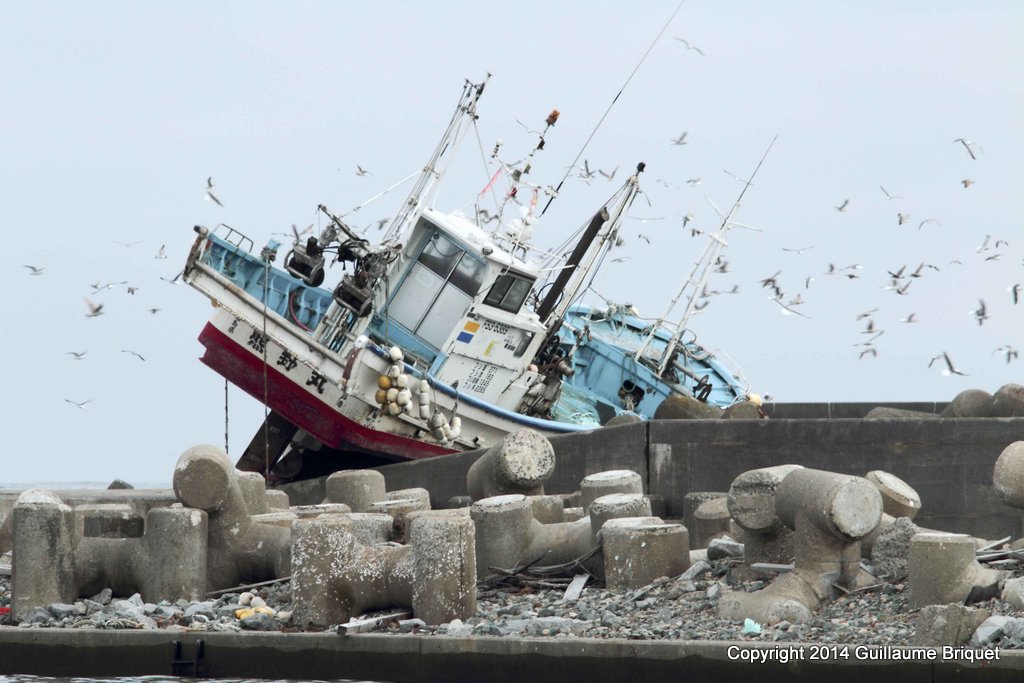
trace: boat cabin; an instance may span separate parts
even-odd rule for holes
[[[385,345],[396,344],[404,350],[407,361],[449,385],[458,379],[460,391],[508,406],[507,386],[525,371],[543,340],[545,328],[526,303],[537,276],[536,267],[517,258],[499,246],[468,217],[460,213],[447,214],[427,209],[419,218],[401,255],[392,268],[385,306],[375,312],[369,328],[369,335]]]

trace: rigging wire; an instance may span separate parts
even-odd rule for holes
[[[569,176],[607,116],[648,56],[676,16],[686,0],[681,0],[630,74],[597,123],[580,150],[541,212],[540,216],[544,215],[559,192],[563,184]]]
[[[265,265],[263,295],[263,309],[262,336],[261,341],[263,360],[263,387],[264,425],[263,425],[265,466],[264,479],[269,482],[270,463],[269,458],[269,412],[268,403],[269,399],[267,353],[267,306],[271,257],[270,253],[265,252],[263,256]]]
[[[225,431],[224,433],[225,453],[229,455],[229,422],[228,387],[229,384],[227,378],[225,378],[224,391],[224,417]]]

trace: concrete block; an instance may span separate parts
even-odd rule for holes
[[[896,476],[881,470],[872,470],[865,475],[865,479],[874,484],[882,495],[883,512],[895,518],[900,517],[914,518],[921,508],[921,500],[916,491],[905,482]]]
[[[385,477],[376,470],[363,469],[365,470],[345,470],[334,473],[327,477],[325,502],[342,503],[349,505],[353,512],[362,513],[369,512],[371,504],[386,499]]]
[[[985,391],[977,389],[968,389],[959,393],[941,412],[941,417],[962,418],[978,418],[991,417],[993,413],[993,395]]]
[[[910,602],[912,608],[953,603],[963,603],[975,586],[987,587],[996,585],[1007,573],[981,566],[975,559],[975,544],[972,538],[966,535],[935,532],[917,533],[911,540],[908,562]]]
[[[689,546],[688,531],[680,524],[651,523],[648,518],[623,518],[607,521],[601,529],[605,579],[607,588],[638,588],[649,584],[661,576],[676,577],[689,567]]]
[[[602,496],[615,493],[634,494],[643,494],[642,480],[639,474],[630,470],[610,470],[589,475],[583,478],[580,484],[580,506],[587,510],[593,501]]]
[[[1003,386],[998,389],[993,396],[992,407],[992,415],[995,417],[1024,417],[1024,386],[1010,383]]]
[[[213,445],[199,445],[188,449],[180,456],[173,475],[174,491],[183,505],[205,511],[208,517],[207,558],[207,590],[219,590],[237,585],[279,578],[290,574],[290,530],[274,525],[253,523],[237,472],[223,450]]]
[[[415,616],[431,624],[469,618],[476,612],[474,534],[471,520],[465,516],[422,512],[411,519],[410,545],[368,547],[360,543],[352,531],[352,521],[343,516],[331,516],[297,521],[293,530],[293,595],[296,606],[291,619],[301,625],[343,623],[363,611],[392,606],[411,607]]]
[[[466,475],[466,486],[469,495],[475,500],[506,494],[517,493],[528,495],[544,495],[544,484],[551,476],[555,468],[554,450],[550,441],[535,430],[525,429],[507,435],[497,444],[489,449],[471,465]]]

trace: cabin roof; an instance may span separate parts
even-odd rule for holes
[[[538,266],[514,256],[492,239],[491,234],[481,228],[468,216],[460,211],[446,213],[433,209],[427,209],[422,212],[434,223],[453,236],[475,249],[484,258],[505,267],[509,267],[521,274],[536,278],[538,274]],[[490,247],[491,253],[483,254],[484,247]]]

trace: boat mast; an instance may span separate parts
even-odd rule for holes
[[[636,173],[629,177],[617,194],[621,196],[618,202],[613,198],[595,214],[565,265],[560,271],[551,288],[537,309],[541,322],[546,323],[550,320],[560,320],[565,312],[576,298],[585,280],[609,245],[614,241],[621,220],[639,192],[639,175],[646,165],[642,162],[637,165]],[[599,237],[597,248],[591,249],[593,241]],[[609,205],[616,204],[610,211]],[[602,232],[601,227],[607,228]]]
[[[725,236],[730,229],[737,226],[746,227],[732,221],[733,216],[740,207],[741,201],[775,142],[776,136],[769,145],[726,216],[723,217],[719,229],[713,234],[709,235],[709,243],[702,256],[695,264],[693,269],[669,304],[662,316],[655,322],[634,356],[634,360],[640,363],[644,353],[649,347],[662,323],[666,321],[679,300],[684,294],[689,293],[686,309],[658,362],[657,373],[661,377],[674,358],[682,336],[695,309],[699,294],[703,292],[711,273],[711,267],[716,264],[722,250],[727,244]]]
[[[491,76],[489,72],[482,83],[474,84],[467,80],[464,84],[462,94],[449,124],[403,205],[389,224],[382,241],[394,240],[405,231],[409,222],[416,219],[425,207],[432,200],[447,167],[439,169],[439,161],[447,154],[449,163],[469,126],[477,117],[476,106]]]

